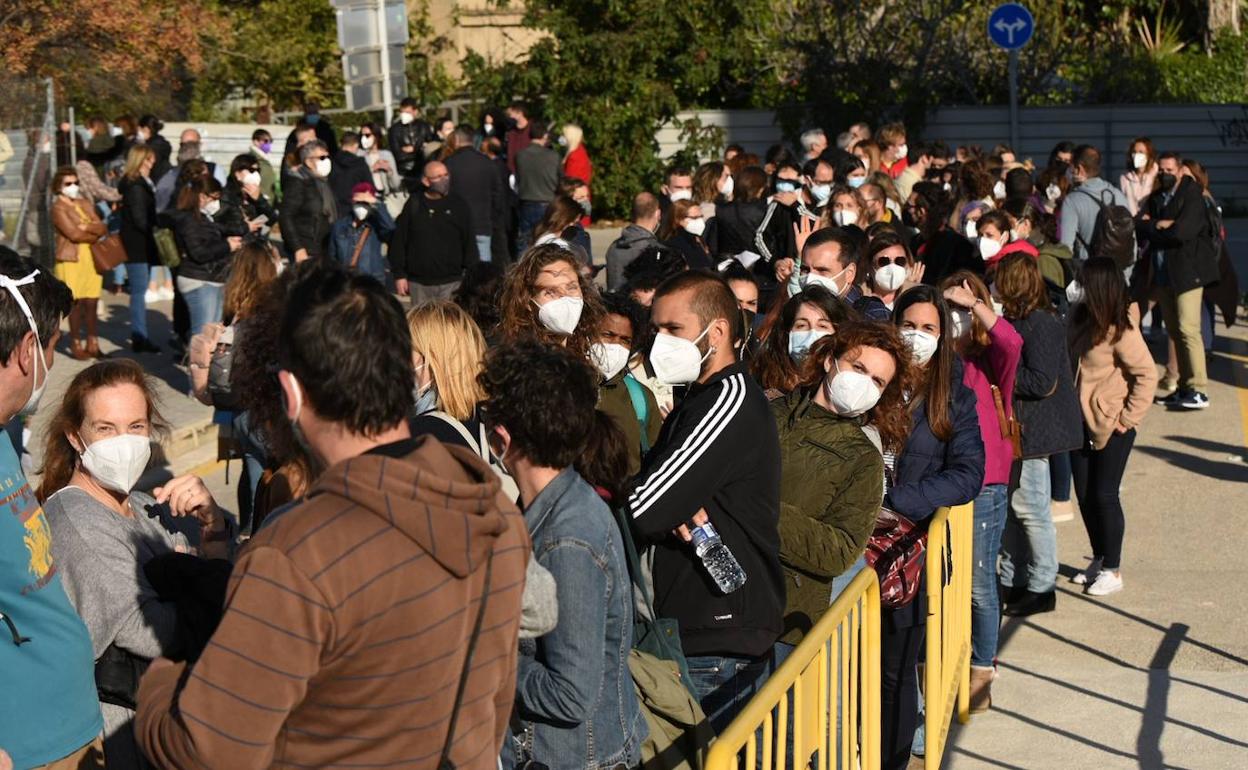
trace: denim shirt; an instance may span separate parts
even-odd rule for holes
[[[628,661],[632,640],[632,592],[619,529],[610,511],[594,490],[571,468],[565,469],[541,491],[523,513],[538,562],[555,576],[560,619],[555,629],[539,639],[521,644],[516,695],[519,715],[527,729],[517,738],[527,746],[533,758],[553,769],[613,768],[622,763],[633,768],[640,763],[640,744],[648,732],[633,687]]]

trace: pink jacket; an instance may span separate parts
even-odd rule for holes
[[[1011,442],[1002,436],[990,385],[996,384],[1001,391],[1007,416],[1011,416],[1015,378],[1023,346],[1023,339],[1005,317],[999,317],[996,323],[989,331],[991,345],[978,355],[964,359],[963,383],[975,392],[977,399],[976,409],[979,420],[981,435],[985,449],[985,467],[984,484],[1009,484],[1013,453]]]
[[[1157,172],[1157,167],[1155,163],[1150,171],[1146,171],[1142,174],[1135,171],[1130,171],[1121,175],[1119,187],[1127,199],[1127,207],[1133,215],[1138,214],[1144,202],[1152,192]]]

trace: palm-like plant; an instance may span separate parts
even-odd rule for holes
[[[1135,19],[1135,28],[1146,55],[1155,60],[1167,58],[1176,54],[1183,50],[1187,44],[1183,39],[1181,23],[1175,19],[1166,17],[1166,9],[1164,1],[1159,8],[1151,28],[1146,19],[1140,18]]]

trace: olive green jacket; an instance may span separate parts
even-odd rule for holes
[[[636,475],[641,469],[643,443],[642,438],[643,427],[639,420],[625,381],[628,371],[627,366],[614,377],[600,385],[598,408],[608,414],[623,433],[629,448],[627,473],[629,478]],[[663,416],[652,393],[643,386],[647,407],[646,423],[644,429],[646,436],[645,446],[652,447],[657,440],[663,421]]]
[[[863,432],[859,419],[843,418],[813,402],[805,393],[797,392],[771,402],[772,410],[778,426],[782,461],[780,528],[781,543],[780,556],[785,575],[786,601],[783,642],[796,644],[829,607],[831,581],[850,567],[864,551],[882,502],[884,465],[880,452]]]

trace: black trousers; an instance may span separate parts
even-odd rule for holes
[[[905,770],[910,759],[911,749],[918,723],[918,694],[916,669],[925,639],[925,625],[894,629],[882,628],[881,640],[881,770]]]
[[[1097,451],[1086,446],[1071,453],[1072,476],[1075,492],[1094,555],[1103,558],[1103,569],[1118,570],[1120,566],[1125,526],[1125,518],[1119,494],[1119,489],[1128,459],[1136,437],[1136,429],[1131,429],[1124,434],[1112,433],[1105,447]]]

